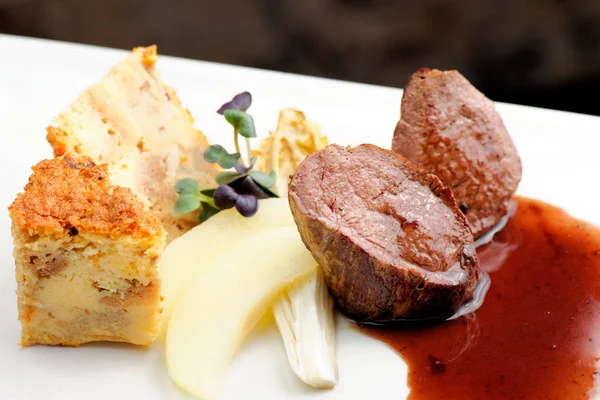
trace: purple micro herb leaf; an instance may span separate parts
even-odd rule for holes
[[[228,209],[234,207],[239,196],[240,196],[234,189],[227,185],[221,185],[215,190],[214,194],[213,199],[216,206],[221,209]]]
[[[233,109],[238,110],[245,111],[251,106],[252,100],[252,95],[248,92],[245,92],[238,94],[232,98],[232,100],[224,104],[218,109],[217,113],[222,115],[226,110]]]
[[[235,205],[236,210],[244,217],[251,217],[256,214],[258,207],[258,201],[256,197],[248,194],[241,194],[237,199]]]

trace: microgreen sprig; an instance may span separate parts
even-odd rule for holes
[[[256,131],[253,118],[247,111],[253,101],[250,92],[244,92],[234,96],[231,100],[220,107],[217,112],[225,117],[226,121],[233,127],[233,139],[236,152],[230,153],[222,146],[217,144],[209,146],[204,153],[205,161],[217,164],[225,170],[216,175],[215,181],[219,186],[215,188],[201,190],[198,182],[190,177],[178,181],[174,187],[178,195],[174,208],[176,213],[187,213],[196,210],[201,207],[200,220],[202,222],[224,209],[235,207],[240,214],[246,217],[254,216],[258,208],[258,199],[273,197],[279,197],[273,189],[277,176],[273,170],[268,174],[262,171],[253,170],[256,158],[251,156],[251,150],[250,139],[256,137]],[[242,159],[239,140],[240,136],[244,138],[247,152],[247,163]]]

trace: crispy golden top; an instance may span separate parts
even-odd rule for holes
[[[137,47],[133,49],[133,53],[135,56],[140,58],[145,67],[149,68],[154,66],[158,59],[157,50],[157,45],[153,45],[148,47]]]
[[[32,168],[34,172],[30,177],[24,192],[19,194],[9,209],[11,218],[21,229],[26,229],[38,233],[55,234],[84,232],[100,234],[115,237],[122,235],[131,235],[137,237],[145,237],[157,234],[163,229],[157,217],[150,214],[133,194],[130,189],[112,185],[109,181],[106,165],[97,165],[89,158],[69,153],[61,157],[42,161]]]

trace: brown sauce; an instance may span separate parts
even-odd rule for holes
[[[478,249],[481,268],[490,273],[492,283],[483,306],[474,314],[435,326],[409,329],[393,328],[360,328],[370,335],[385,342],[402,355],[409,368],[408,382],[411,400],[445,399],[587,399],[593,387],[600,345],[600,229],[573,218],[560,209],[535,200],[518,198],[517,210],[505,228],[488,244]]]

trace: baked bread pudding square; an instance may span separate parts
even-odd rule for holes
[[[129,189],[111,184],[107,165],[97,165],[89,158],[70,153],[54,159],[42,161],[35,167],[26,187],[9,208],[12,224],[16,270],[18,308],[22,329],[21,345],[26,346],[37,344],[74,346],[93,341],[113,341],[144,345],[153,342],[158,335],[161,309],[160,280],[157,273],[157,261],[165,245],[165,232],[160,222]]]
[[[105,77],[85,90],[70,106],[65,112],[61,113],[47,129],[47,138],[57,157],[71,151],[90,158],[97,163],[107,163],[111,179],[114,184],[130,188],[161,221],[167,233],[167,240],[171,241],[199,223],[198,212],[177,215],[173,209],[177,195],[173,189],[176,182],[183,178],[192,178],[197,180],[202,188],[213,187],[215,177],[219,170],[216,164],[206,162],[202,154],[209,145],[203,133],[194,127],[194,121],[190,113],[181,103],[174,89],[164,83],[155,65],[158,59],[156,46],[136,48],[126,59],[115,65]]]

